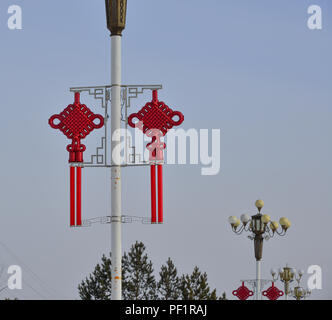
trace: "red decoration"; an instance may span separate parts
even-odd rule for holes
[[[184,117],[182,113],[178,111],[174,111],[165,104],[165,103],[158,100],[158,91],[153,89],[153,96],[152,101],[147,103],[139,112],[131,114],[128,118],[128,122],[129,126],[139,128],[143,131],[143,133],[152,138],[152,141],[146,146],[150,153],[150,159],[151,166],[150,170],[151,174],[151,223],[157,223],[156,208],[157,203],[156,198],[156,167],[157,165],[158,187],[158,223],[163,223],[163,181],[162,172],[163,150],[167,145],[160,140],[172,127],[180,125],[184,121]],[[134,123],[134,119],[136,119],[137,123]]]
[[[285,294],[284,293],[284,292],[280,290],[276,287],[274,286],[274,282],[272,282],[272,286],[268,288],[268,289],[262,292],[262,295],[266,297],[270,300],[276,300]]]
[[[242,282],[242,286],[241,286],[237,289],[232,292],[233,295],[237,297],[238,297],[239,300],[246,300],[250,297],[253,296],[254,292],[248,289],[244,284],[244,282]]]
[[[94,113],[85,105],[80,103],[80,92],[75,92],[75,103],[69,105],[59,114],[53,115],[49,120],[49,125],[54,129],[60,129],[67,138],[72,140],[71,144],[67,146],[67,150],[69,153],[69,163],[77,163],[76,174],[76,225],[79,226],[82,224],[81,217],[81,168],[78,164],[83,162],[83,153],[86,149],[85,145],[81,144],[81,139],[83,139],[91,132],[95,129],[101,128],[104,124],[104,120],[103,116]],[[75,226],[75,167],[71,165],[70,170],[70,226]],[[98,119],[100,123],[93,122]]]
[[[164,136],[173,126],[179,126],[184,121],[184,117],[182,113],[178,111],[174,111],[168,107],[165,103],[158,100],[158,91],[154,89],[153,94],[153,101],[149,102],[137,113],[131,114],[128,118],[128,124],[134,128],[135,124],[133,123],[133,119],[137,119],[142,122],[143,126],[143,133],[147,133],[148,130],[155,129],[161,130]],[[178,117],[177,121],[172,118]]]

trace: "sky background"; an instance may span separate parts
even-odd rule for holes
[[[270,278],[270,269],[287,265],[305,270],[311,265],[320,265],[323,271],[323,289],[312,293],[311,299],[332,299],[332,257],[330,252],[332,216],[331,111],[332,2],[327,0],[270,1],[262,0],[167,0],[128,0],[127,26],[123,38],[123,84],[164,84],[159,96],[171,107],[184,113],[186,119],[181,128],[221,129],[221,172],[215,176],[202,176],[198,165],[170,165],[164,168],[165,225],[123,224],[123,249],[127,251],[135,241],[143,241],[157,272],[168,257],[172,258],[180,274],[192,272],[195,265],[207,272],[211,287],[233,299],[231,292],[240,285],[240,279],[255,279],[255,262],[252,242],[243,235],[233,235],[227,220],[230,215],[255,214],[254,201],[261,197],[265,202],[264,212],[276,220],[285,215],[293,223],[286,237],[275,237],[264,244],[262,278]],[[0,278],[0,285],[7,282],[6,268],[11,264],[20,264],[23,270],[23,291],[1,291],[0,298],[17,297],[21,299],[79,299],[77,285],[90,273],[103,254],[110,251],[110,225],[95,225],[90,228],[69,229],[68,153],[64,150],[68,140],[48,126],[48,117],[61,111],[74,100],[69,90],[70,86],[104,85],[110,83],[110,38],[106,28],[104,1],[72,0],[45,1],[39,0],[1,0],[0,7],[0,76],[1,108],[0,145],[1,155],[0,178],[0,265],[5,269]],[[149,216],[149,169],[145,168],[123,169],[123,215]],[[84,169],[84,189],[83,218],[110,215],[109,171],[100,169]],[[23,30],[11,31],[7,28],[7,8],[13,4],[21,5],[23,12]],[[323,12],[323,30],[315,31],[307,29],[307,7],[312,4],[320,5]],[[136,111],[142,106],[134,103],[131,111]],[[96,102],[90,109],[101,112]],[[88,145],[86,157],[94,150]]]

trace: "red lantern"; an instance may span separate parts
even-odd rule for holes
[[[128,125],[134,128],[140,128],[143,132],[143,133],[152,138],[152,141],[146,146],[150,153],[149,161],[150,159],[151,191],[151,223],[163,223],[163,170],[162,166],[163,160],[163,151],[166,146],[160,139],[174,126],[180,125],[184,121],[184,117],[182,113],[178,111],[174,111],[165,104],[165,103],[158,100],[158,91],[154,89],[152,101],[147,103],[139,112],[131,114],[128,118]],[[158,189],[158,219],[157,221],[156,207],[157,203],[156,194],[156,167],[157,165]],[[134,123],[134,119],[138,119],[138,123]],[[176,121],[175,118],[179,118]]]
[[[70,226],[81,226],[82,222],[81,215],[81,181],[82,173],[81,168],[83,161],[83,153],[86,149],[85,145],[81,144],[81,139],[83,139],[91,132],[95,129],[101,128],[104,124],[104,120],[103,116],[94,113],[85,105],[80,103],[80,92],[75,92],[75,103],[69,105],[59,114],[53,115],[49,120],[49,125],[54,129],[60,129],[67,138],[72,140],[72,143],[67,146],[67,151],[69,152],[70,174]],[[75,167],[76,169],[76,220],[75,217]],[[99,120],[99,123],[95,124],[95,120]]]

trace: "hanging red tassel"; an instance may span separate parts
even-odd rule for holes
[[[75,226],[75,167],[72,167],[71,165],[70,170],[70,227]]]
[[[158,223],[161,224],[163,223],[163,168],[161,164],[157,165],[158,171]]]
[[[163,223],[163,170],[162,166],[163,160],[163,151],[166,146],[160,139],[174,126],[179,126],[184,121],[184,117],[182,113],[178,111],[174,111],[165,104],[165,103],[158,100],[158,91],[153,89],[152,96],[152,101],[147,103],[139,112],[131,114],[128,118],[128,124],[132,127],[141,129],[147,136],[152,138],[151,142],[147,144],[147,148],[150,152],[150,163],[151,185],[151,223],[157,223],[156,210],[156,167],[157,165],[158,185],[157,189],[158,193],[158,223]]]
[[[151,223],[153,223],[153,224],[157,222],[156,218],[156,172],[155,167],[156,167],[153,163],[150,167],[151,177]]]
[[[69,163],[75,163],[77,164],[70,167],[70,226],[82,226],[82,196],[81,192],[82,178],[82,169],[80,165],[83,161],[83,153],[86,149],[85,145],[81,144],[81,140],[85,138],[92,130],[103,127],[104,123],[104,119],[102,115],[95,114],[85,105],[80,103],[80,93],[75,91],[75,97],[74,104],[69,105],[59,114],[53,115],[49,120],[49,124],[53,129],[58,129],[64,133],[66,137],[72,140],[71,144],[67,146],[67,150],[69,153]],[[96,118],[100,123],[95,123]],[[75,178],[75,171],[76,173],[76,181]]]
[[[77,203],[76,222],[77,227],[82,225],[81,211],[82,213],[82,207],[81,200],[82,202],[81,195],[81,184],[82,170],[81,166],[76,168],[77,172],[77,186],[76,184],[77,191],[76,189],[77,195],[76,199]]]

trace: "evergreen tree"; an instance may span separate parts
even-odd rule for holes
[[[220,300],[229,300],[226,298],[226,294],[224,291],[222,295],[219,299]]]
[[[180,280],[177,274],[177,270],[174,265],[171,259],[169,257],[165,265],[163,265],[159,274],[160,275],[160,279],[157,286],[158,288],[159,298],[165,300],[176,300],[179,298],[180,294]]]
[[[87,278],[83,281],[81,283],[78,287],[80,298],[83,300],[111,300],[111,259],[103,255],[102,257],[102,261],[101,265],[97,264],[93,273],[89,275],[89,278]]]
[[[156,282],[155,278],[153,274],[154,270],[153,267],[152,262],[148,260],[148,256],[145,252],[146,249],[144,244],[141,242],[136,242],[131,248],[130,252],[128,254],[124,254],[123,264],[123,268],[126,270],[126,274],[123,278],[123,296],[125,300],[154,300],[157,298],[156,289]]]
[[[206,272],[202,273],[196,265],[191,275],[182,275],[180,282],[181,300],[217,300],[216,289],[211,291],[208,285],[207,276]]]
[[[207,274],[200,271],[198,267],[195,267],[191,275],[178,276],[177,270],[170,258],[161,268],[159,274],[160,278],[157,284],[154,275],[154,271],[152,263],[148,258],[144,244],[140,242],[136,242],[131,248],[128,254],[125,252],[122,260],[122,287],[123,299],[128,300],[152,300],[161,299],[168,300],[172,299],[193,300],[216,300],[217,298],[215,289],[211,291],[208,283]],[[111,300],[111,255],[107,257],[103,255],[101,263],[97,265],[92,273],[78,286],[79,294],[82,300]],[[225,292],[219,299],[226,300]]]
[[[153,269],[152,262],[148,260],[147,254],[145,252],[145,247],[143,243],[136,242],[131,248],[129,254],[124,254],[122,261],[122,287],[123,299],[128,300],[152,300],[156,299],[156,282],[153,273]],[[109,258],[103,255],[101,265],[97,264],[94,271],[78,286],[79,294],[82,300],[111,300],[111,253]]]

